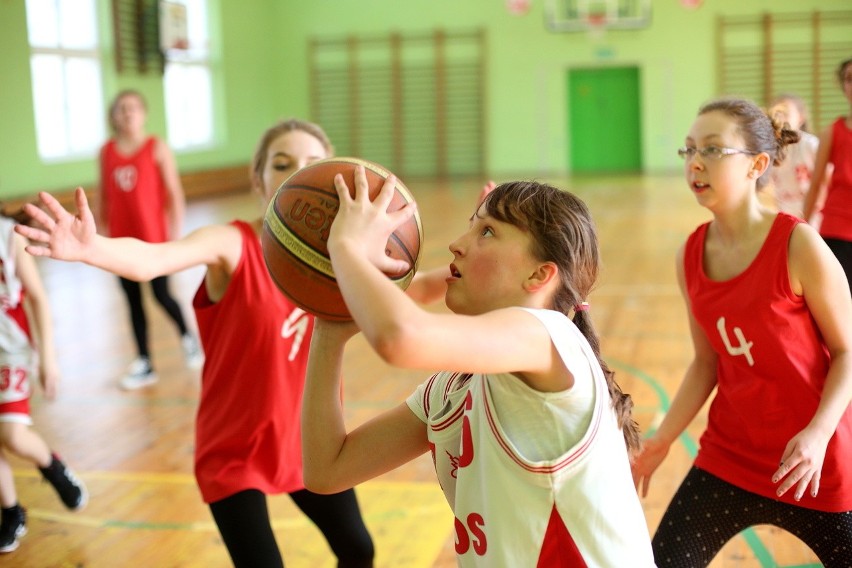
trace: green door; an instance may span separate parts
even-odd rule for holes
[[[571,69],[568,74],[569,166],[571,173],[606,173],[637,172],[641,170],[641,142],[639,84],[639,69],[635,67],[608,67],[593,69]]]

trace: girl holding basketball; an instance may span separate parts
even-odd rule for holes
[[[826,567],[852,567],[852,469],[848,468],[852,447],[852,303],[842,268],[815,230],[797,217],[765,208],[757,196],[773,164],[783,159],[785,147],[798,139],[796,133],[778,125],[751,101],[721,98],[702,107],[679,153],[685,160],[686,179],[698,202],[714,216],[692,233],[677,254],[677,276],[686,301],[695,354],[669,411],[655,433],[646,440],[634,466],[634,478],[644,497],[652,476],[674,442],[716,390],[694,465],[672,499],[652,541],[659,567],[706,567],[726,542],[748,526],[770,523],[788,531],[809,545]]]
[[[340,176],[336,181],[341,204],[327,241],[334,270],[356,325],[317,320],[311,347],[303,406],[304,478],[309,489],[325,493],[340,491],[395,468],[424,453],[431,452],[439,482],[455,515],[456,549],[460,566],[653,566],[647,526],[630,476],[629,454],[638,448],[639,434],[630,414],[631,403],[598,355],[598,344],[585,303],[598,273],[598,242],[586,205],[572,194],[535,182],[511,182],[495,187],[471,216],[469,229],[449,246],[453,255],[445,302],[454,314],[431,313],[418,306],[383,275],[406,268],[383,253],[387,237],[413,213],[413,205],[391,214],[385,212],[394,190],[392,177],[370,203],[363,171],[356,173],[354,199]],[[424,370],[447,369],[432,376],[403,403],[348,433],[345,429],[339,395],[344,344],[359,328],[381,358],[398,367]]]
[[[201,264],[208,269],[193,301],[205,355],[196,425],[195,476],[203,498],[208,505],[236,568],[282,567],[283,563],[270,522],[265,495],[288,493],[298,507],[319,527],[342,567],[372,567],[374,552],[372,540],[363,522],[354,490],[348,489],[333,495],[319,495],[303,488],[299,417],[307,354],[315,319],[291,303],[275,286],[266,269],[259,240],[263,213],[281,182],[299,168],[332,154],[332,147],[323,130],[311,123],[290,119],[272,126],[262,137],[251,164],[250,178],[262,212],[255,220],[203,227],[176,241],[153,243],[131,238],[107,238],[97,235],[94,220],[81,188],[76,193],[77,216],[72,216],[49,194],[39,196],[48,213],[30,205],[26,208],[43,230],[20,226],[16,230],[37,243],[27,248],[32,254],[93,265],[134,281],[145,281]]]

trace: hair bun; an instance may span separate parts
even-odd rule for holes
[[[777,154],[772,164],[776,166],[783,161],[786,155],[786,147],[799,141],[800,137],[799,132],[791,129],[789,123],[781,123],[771,116],[767,116],[772,124],[777,144]]]

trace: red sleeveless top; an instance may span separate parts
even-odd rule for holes
[[[101,148],[100,167],[101,190],[103,194],[103,213],[110,237],[134,237],[148,242],[157,243],[168,240],[166,213],[168,202],[165,185],[154,154],[157,141],[156,137],[150,137],[133,155],[124,155],[118,152],[114,140],[110,140]]]
[[[718,356],[716,394],[709,409],[708,426],[701,438],[696,466],[747,491],[795,505],[828,512],[852,511],[852,469],[848,466],[852,452],[852,410],[847,409],[827,447],[818,496],[814,499],[807,491],[800,502],[794,502],[792,489],[779,499],[776,495],[777,485],[771,482],[788,441],[806,426],[815,413],[823,391],[830,358],[820,333],[803,298],[792,293],[788,272],[788,243],[793,230],[801,220],[780,212],[757,256],[742,273],[726,281],[711,281],[704,272],[704,245],[708,223],[697,228],[687,240],[684,261],[686,285],[692,313]]]
[[[834,167],[828,187],[826,201],[822,210],[823,218],[820,227],[820,233],[823,237],[852,241],[852,131],[846,125],[844,117],[840,117],[834,123],[832,129],[832,140],[829,161]]]
[[[239,220],[232,224],[241,230],[243,242],[242,256],[222,299],[216,303],[210,302],[203,280],[194,298],[193,303],[206,359],[202,374],[202,382],[196,429],[195,474],[204,502],[211,503],[247,489],[256,489],[269,495],[303,489],[300,415],[307,360],[314,318],[293,305],[278,289],[267,272],[259,239],[250,225]]]

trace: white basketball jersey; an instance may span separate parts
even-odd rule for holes
[[[22,288],[15,269],[15,251],[13,235],[14,222],[5,218],[0,218],[0,403],[12,402],[28,398],[31,393],[30,378],[37,371],[37,358],[28,335],[18,322],[26,316],[21,302]]]
[[[406,401],[414,413],[426,423],[438,480],[455,515],[456,550],[460,567],[648,567],[654,565],[647,525],[632,480],[625,443],[610,401],[605,378],[589,343],[564,313],[542,310],[528,310],[544,323],[576,385],[560,393],[544,393],[531,389],[511,374],[483,375],[438,372]],[[548,456],[540,456],[541,448],[563,446]],[[570,426],[564,417],[578,414],[580,421]],[[567,439],[564,431],[574,432]]]

